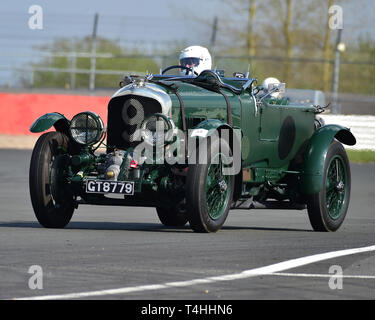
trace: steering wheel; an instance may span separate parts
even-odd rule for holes
[[[186,75],[188,75],[189,70],[190,72],[193,71],[192,68],[187,67],[180,65],[174,65],[169,67],[168,67],[162,71],[162,75],[166,73],[165,72],[169,71],[169,70],[178,68],[181,69],[186,70]],[[194,70],[194,74],[198,76],[198,73],[195,71]]]

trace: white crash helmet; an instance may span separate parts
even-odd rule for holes
[[[263,92],[266,94],[268,93],[268,88],[270,84],[280,84],[280,82],[277,78],[271,77],[267,77],[262,83]],[[279,96],[279,92],[274,92],[269,95],[273,98],[278,98]]]
[[[206,70],[210,70],[212,66],[212,61],[211,56],[207,48],[200,46],[189,46],[181,51],[179,58],[179,64],[186,67],[193,68],[195,72],[199,75],[202,71]],[[181,68],[181,75],[186,75],[186,70]]]

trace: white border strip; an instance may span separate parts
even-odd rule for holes
[[[191,280],[171,282],[160,284],[145,285],[104,290],[75,293],[54,295],[37,296],[22,298],[16,298],[13,300],[54,300],[86,298],[99,296],[103,296],[123,294],[166,289],[192,286],[196,285],[226,281],[230,281],[248,278],[263,275],[269,275],[276,274],[283,271],[326,260],[344,256],[367,252],[375,251],[375,245],[365,247],[336,251],[313,255],[286,261],[259,268],[251,269],[238,273],[219,276],[215,276]]]
[[[367,150],[375,150],[375,116],[371,115],[341,115],[325,114],[321,114],[320,117],[322,117],[326,124],[338,124],[350,128],[357,141],[357,144],[353,146],[344,146],[348,149]]]
[[[296,273],[271,273],[270,276],[277,276],[292,277],[296,277],[317,278],[331,278],[360,279],[375,279],[375,275],[350,275],[330,274],[316,274]]]

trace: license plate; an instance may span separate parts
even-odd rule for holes
[[[112,194],[116,194],[133,195],[134,193],[134,182],[118,181],[93,180],[87,180],[86,187],[86,193],[95,193],[108,194],[106,193]]]

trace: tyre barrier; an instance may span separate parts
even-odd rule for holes
[[[90,110],[99,114],[106,123],[107,115],[107,107],[110,97],[96,96],[69,95],[57,94],[50,94],[0,93],[0,134],[17,135],[36,135],[29,131],[31,124],[39,117],[46,113],[53,112],[58,112],[64,114],[67,118],[71,118],[76,114],[80,112]]]

